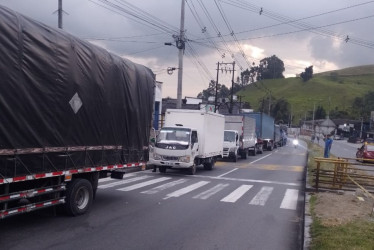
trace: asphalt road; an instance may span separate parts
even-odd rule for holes
[[[77,217],[70,217],[63,215],[54,215],[53,210],[41,211],[10,218],[0,221],[0,249],[174,249],[302,249],[304,193],[304,173],[306,162],[306,147],[302,144],[295,148],[289,144],[271,152],[265,151],[263,155],[250,156],[245,160],[239,160],[235,163],[222,161],[217,163],[212,171],[204,171],[201,167],[193,177],[181,171],[171,170],[164,174],[145,171],[125,175],[124,180],[101,179],[96,199],[90,213]]]
[[[356,158],[356,156],[357,148],[361,147],[362,144],[360,143],[361,144],[349,143],[346,139],[344,140],[333,140],[333,143],[331,148],[331,152],[334,156],[338,157],[349,158]],[[324,147],[324,141],[320,139],[319,144],[322,147]],[[317,143],[317,141],[314,142]]]

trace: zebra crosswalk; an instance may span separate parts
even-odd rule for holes
[[[129,174],[124,176],[124,179],[118,180],[108,178],[100,179],[98,189],[106,189],[113,188],[121,192],[126,192],[138,190],[141,190],[140,193],[149,195],[159,193],[165,195],[163,199],[177,198],[193,192],[192,199],[205,200],[215,197],[221,202],[228,203],[235,203],[242,199],[247,199],[248,204],[254,206],[265,206],[272,195],[275,196],[273,186],[261,186],[258,184],[257,190],[260,186],[260,190],[250,198],[248,199],[248,192],[254,189],[254,185],[231,183],[213,183],[209,180],[204,180],[198,181],[195,179],[189,179],[181,178],[176,180],[172,177],[157,177],[150,175],[145,175]],[[284,196],[279,197],[279,209],[296,210],[298,201],[300,195],[297,189],[289,188],[285,190]],[[221,192],[226,194],[220,196]],[[230,191],[228,194],[226,190]]]

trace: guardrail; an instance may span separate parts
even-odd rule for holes
[[[374,178],[374,160],[350,158],[325,158],[315,157],[314,159],[317,165],[315,170],[312,171],[313,176],[314,188],[318,191],[321,189],[350,190],[354,190],[358,188],[362,189],[366,193],[374,199]]]

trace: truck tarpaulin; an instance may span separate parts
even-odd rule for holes
[[[12,175],[6,167],[13,165],[5,156],[8,151],[23,157],[22,165],[43,159],[42,152],[50,152],[49,157],[53,159],[53,168],[67,168],[66,161],[74,161],[74,165],[95,165],[103,163],[116,165],[119,156],[121,162],[138,161],[147,154],[142,152],[148,146],[152,115],[155,78],[151,70],[115,55],[90,43],[79,39],[62,30],[52,28],[21,15],[0,5],[0,156],[0,174]],[[59,151],[72,151],[59,159]],[[89,158],[83,155],[87,153],[87,149],[91,149]],[[28,172],[43,171],[29,169]]]

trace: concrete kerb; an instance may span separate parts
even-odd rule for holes
[[[304,177],[305,183],[304,191],[305,189],[304,206],[304,218],[303,239],[303,249],[308,249],[310,248],[311,240],[310,229],[312,222],[312,218],[310,208],[310,192],[315,190],[309,185],[308,178],[308,163],[309,151],[307,151],[306,158],[306,164]]]

